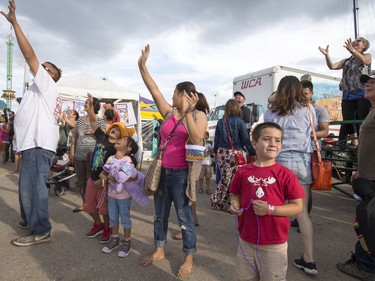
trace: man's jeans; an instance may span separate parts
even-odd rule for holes
[[[170,213],[171,204],[173,201],[176,211],[179,224],[181,228],[183,239],[183,249],[186,254],[192,254],[196,248],[196,230],[193,215],[192,206],[188,204],[189,200],[185,193],[187,187],[188,169],[170,169],[162,168],[161,178],[158,191],[154,195],[155,212],[154,231],[154,241],[156,247],[164,247],[166,244],[166,239],[168,227],[168,221]]]
[[[48,190],[46,184],[48,174],[54,154],[54,152],[47,150],[38,147],[23,151],[21,153],[22,162],[20,171],[19,186],[19,194],[21,214],[22,219],[27,223],[31,232],[35,234],[44,234],[50,232],[51,228],[51,225],[49,221],[48,200]]]

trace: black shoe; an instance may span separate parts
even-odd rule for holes
[[[316,266],[316,263],[314,262],[305,262],[305,261],[302,256],[301,259],[295,259],[294,261],[294,265],[299,269],[305,270],[304,271],[308,274],[315,275],[319,274],[318,273]]]
[[[290,223],[290,227],[298,227],[299,225],[297,219],[295,219]]]
[[[18,224],[18,227],[24,229],[28,229],[29,227],[27,223],[22,220],[22,222],[21,220]]]

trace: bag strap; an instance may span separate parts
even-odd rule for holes
[[[159,149],[163,151],[164,150],[166,149],[166,145],[167,145],[176,129],[177,129],[178,125],[180,125],[182,121],[182,120],[185,116],[185,113],[181,118],[175,125],[165,142]]]
[[[232,151],[234,153],[235,153],[234,148],[230,134],[230,132],[226,117],[224,117],[224,121],[226,128],[228,137],[231,145]]]
[[[319,164],[322,164],[321,149],[317,138],[314,124],[312,116],[311,107],[310,109],[310,104],[307,105],[309,115],[310,123],[313,135],[315,147],[316,147],[317,155],[318,160]]]

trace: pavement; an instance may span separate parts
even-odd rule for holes
[[[91,227],[92,223],[88,215],[83,212],[73,214],[72,210],[81,203],[79,192],[74,188],[68,189],[63,196],[57,197],[51,189],[49,205],[52,229],[50,242],[28,247],[18,247],[11,244],[11,240],[26,234],[27,230],[18,228],[17,224],[20,220],[17,183],[18,175],[9,174],[14,164],[0,164],[0,280],[26,280],[30,281],[57,280],[146,280],[180,280],[174,275],[183,259],[182,243],[168,238],[166,249],[166,259],[148,267],[140,267],[139,262],[140,258],[153,251],[153,201],[147,209],[142,208],[132,201],[132,250],[128,258],[117,258],[117,251],[107,255],[101,252],[102,246],[97,238],[91,239],[86,238],[85,234]],[[310,276],[293,266],[293,260],[300,257],[303,251],[302,240],[295,227],[290,229],[288,254],[289,260],[287,279],[292,281],[307,280],[356,280],[336,270],[335,264],[348,260],[357,240],[352,225],[355,215],[356,201],[336,190],[330,191],[313,191],[314,205],[312,213],[312,219],[314,227],[314,254],[319,272],[318,276]],[[205,194],[198,194],[197,202],[199,222],[200,226],[197,229],[197,252],[195,256],[196,266],[192,276],[186,280],[232,280],[235,267],[235,257],[237,248],[233,216],[227,213],[215,211],[210,208],[210,197]],[[172,208],[170,217],[169,234],[175,234],[179,229],[174,208]],[[341,186],[350,193],[350,186]],[[143,163],[142,169],[147,168],[147,163]],[[210,184],[214,186],[213,179]]]

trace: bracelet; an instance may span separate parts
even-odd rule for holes
[[[274,206],[269,204],[268,207],[267,215],[271,215],[269,216],[273,215],[275,207]]]

